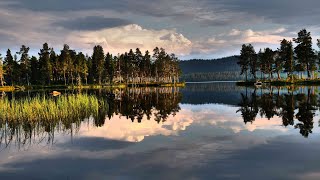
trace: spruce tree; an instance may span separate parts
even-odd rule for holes
[[[4,86],[5,82],[4,80],[4,76],[5,72],[4,71],[2,58],[0,53],[0,82],[1,86]]]
[[[50,58],[51,47],[50,49],[47,43],[44,43],[42,48],[39,53],[39,66],[41,77],[41,83],[43,84],[50,85],[52,77],[52,66]]]
[[[309,33],[305,28],[298,33],[298,37],[293,39],[295,43],[299,44],[295,47],[294,51],[296,55],[296,58],[299,64],[300,64],[298,69],[299,71],[306,70],[308,75],[308,78],[311,78],[311,73],[313,69],[311,68],[315,67],[316,60],[316,56],[314,51],[312,48],[312,39],[310,31]],[[305,67],[306,69],[303,68]]]
[[[102,82],[102,78],[104,69],[104,51],[102,47],[103,46],[98,45],[96,46],[95,46],[93,50],[92,61],[92,74],[96,83],[98,83],[100,86]]]
[[[283,39],[280,44],[279,55],[280,61],[283,62],[283,66],[284,70],[287,74],[287,77],[289,77],[293,75],[295,65],[293,55],[294,55],[292,42],[285,39]]]
[[[6,72],[5,81],[10,85],[14,85],[14,76],[15,64],[14,59],[11,53],[11,51],[9,48],[6,53],[6,56],[4,60],[4,71]]]
[[[20,67],[21,79],[23,80],[23,84],[25,84],[30,85],[29,80],[30,72],[30,63],[29,52],[30,48],[25,46],[26,45],[22,45],[19,52],[16,53],[21,56],[20,59]]]

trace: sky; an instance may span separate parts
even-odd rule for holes
[[[37,54],[43,43],[46,42],[57,51],[63,48],[63,44],[67,44],[73,49],[91,54],[93,46],[100,45],[104,48],[105,52],[109,52],[115,55],[133,49],[138,48],[151,51],[156,46],[165,48],[167,52],[177,54],[180,59],[201,58],[207,59],[216,58],[239,54],[241,45],[245,43],[252,43],[258,52],[259,48],[269,47],[276,49],[283,38],[291,39],[297,36],[297,32],[304,28],[311,32],[315,43],[320,36],[320,26],[318,22],[320,18],[320,0],[270,0],[266,1],[250,0],[159,0],[155,1],[145,0],[92,0],[88,1],[70,0],[0,0],[0,51],[3,55],[8,48],[18,51],[19,47],[23,44],[31,47],[31,54]]]

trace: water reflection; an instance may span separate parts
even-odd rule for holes
[[[299,129],[302,136],[307,137],[311,134],[314,127],[314,119],[316,111],[320,107],[318,94],[315,91],[315,87],[300,87],[299,90],[289,89],[282,89],[279,87],[276,91],[272,88],[266,92],[261,90],[260,91],[256,89],[252,91],[244,93],[241,93],[241,102],[239,103],[240,109],[236,112],[241,114],[245,123],[252,123],[255,121],[258,114],[262,117],[265,117],[270,120],[277,116],[281,118],[283,126],[294,126],[294,128]]]
[[[0,151],[0,179],[79,179],[83,180],[92,179],[313,179],[319,179],[319,158],[318,153],[320,149],[319,139],[318,114],[318,89],[314,87],[294,89],[279,88],[265,89],[248,89],[238,88],[231,84],[222,83],[219,88],[219,84],[197,84],[202,90],[192,85],[182,89],[167,88],[133,89],[105,91],[62,92],[69,94],[85,94],[95,97],[106,105],[90,115],[64,122],[54,123],[48,129],[40,122],[30,128],[23,129],[24,124],[15,123],[15,128],[2,124],[1,133],[7,133],[3,138]],[[24,94],[15,94],[13,98],[24,98]],[[11,141],[7,147],[4,138]],[[37,97],[34,93],[30,91],[30,97]],[[300,129],[303,136],[309,135],[307,139],[300,136]],[[303,152],[302,156],[297,156],[297,152]],[[23,141],[28,142],[23,145]]]
[[[73,98],[74,104],[80,104],[76,107],[77,113],[68,108],[63,110],[71,111],[64,116],[57,116],[57,119],[43,119],[48,115],[33,117],[37,120],[27,119],[31,116],[27,116],[21,121],[17,119],[7,119],[9,112],[0,118],[0,148],[7,148],[13,145],[18,149],[25,148],[34,144],[54,144],[56,135],[69,134],[72,139],[74,135],[79,133],[80,129],[86,126],[95,127],[107,127],[107,132],[103,132],[103,128],[97,129],[90,132],[97,134],[102,132],[108,134],[103,137],[113,139],[130,141],[134,142],[141,141],[145,135],[151,135],[153,133],[144,133],[144,135],[135,134],[142,126],[136,125],[135,123],[141,124],[142,121],[149,121],[145,125],[149,126],[150,131],[155,131],[151,128],[160,123],[164,123],[169,117],[174,116],[179,112],[180,108],[179,104],[182,98],[179,88],[131,88],[123,90],[101,91],[87,91],[77,92],[93,95],[98,98],[97,103],[97,108],[91,106],[94,104],[81,104],[81,100],[88,96],[83,96],[74,94]],[[29,95],[26,99],[24,95],[19,94],[14,97],[10,95],[10,101],[15,101],[11,105],[6,101],[9,106],[16,106],[16,98],[23,98],[22,101],[30,102],[31,104],[38,103],[39,95],[27,94]],[[44,102],[61,104],[60,99],[71,100],[64,97],[55,97]],[[69,95],[76,92],[65,92]],[[48,114],[53,113],[48,108]],[[42,93],[39,97],[46,97]],[[114,127],[115,123],[119,126]],[[36,113],[31,115],[37,116]],[[109,125],[105,126],[106,122]],[[58,105],[55,109],[59,108]]]
[[[125,116],[127,119],[131,119],[131,121],[140,123],[145,115],[149,121],[152,115],[155,115],[154,121],[161,122],[166,121],[169,115],[175,115],[180,109],[179,104],[182,98],[182,94],[179,92],[179,88],[131,88],[114,92],[115,94],[114,98],[109,98],[109,103],[110,107],[108,113],[108,118],[111,119],[115,115]]]

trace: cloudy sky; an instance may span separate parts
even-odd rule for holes
[[[270,0],[266,1],[250,0],[159,0],[155,1],[143,0],[92,0],[88,1],[70,0],[0,0],[0,51],[3,55],[7,47],[16,50],[23,44],[30,46],[35,54],[45,41],[57,51],[66,43],[73,49],[80,50],[90,54],[93,46],[99,44],[103,46],[105,50],[114,54],[121,53],[129,49],[138,47],[144,50],[152,50],[155,46],[164,47],[168,51],[178,54],[181,59],[196,58],[214,58],[237,54],[242,43],[253,43],[257,49],[267,46],[276,48],[282,38],[293,38],[300,29],[305,28],[312,32],[314,39],[319,38],[320,32],[319,18],[320,10],[320,0]]]

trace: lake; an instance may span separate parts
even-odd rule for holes
[[[23,92],[5,95],[1,101],[7,108],[8,115],[0,115],[0,179],[78,179],[82,180],[101,179],[320,179],[320,163],[319,87],[271,88],[260,89],[237,87],[234,83],[220,82],[218,83],[205,83],[187,84],[185,88],[133,88],[109,92],[102,90],[62,91],[62,96],[50,97],[48,92]],[[20,105],[21,110],[13,109],[14,104]],[[46,107],[41,103],[50,103],[50,107]],[[51,115],[49,111],[55,111],[55,116]],[[25,111],[21,116],[18,111]],[[27,111],[28,106],[31,110]]]

